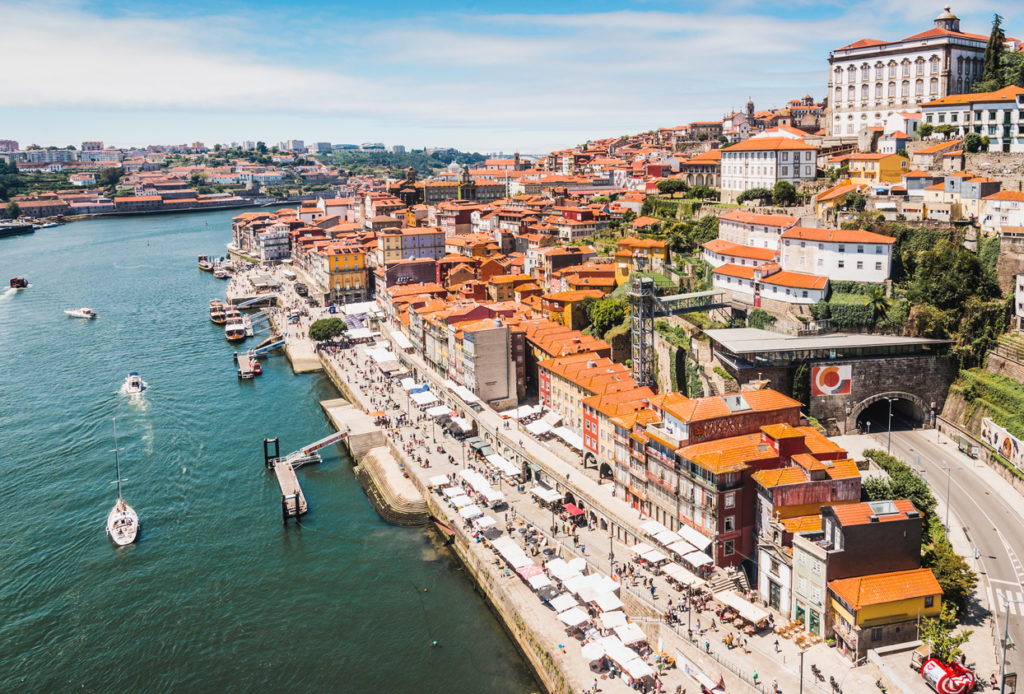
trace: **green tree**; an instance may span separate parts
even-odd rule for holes
[[[1002,77],[1002,60],[1005,49],[1005,34],[1001,27],[1003,19],[999,14],[994,14],[992,28],[984,55],[983,80],[987,81],[992,80],[998,83]]]
[[[10,219],[17,219],[20,215],[20,207],[17,202],[13,201],[9,201],[6,206],[6,216]]]
[[[597,195],[598,196],[593,196],[590,200],[591,203],[596,204],[606,204],[611,202],[611,198],[607,196]]]
[[[705,200],[719,197],[718,194],[714,189],[704,185],[698,185],[689,190],[689,197]]]
[[[969,567],[961,556],[957,554],[950,543],[939,530],[933,533],[933,544],[922,560],[922,566],[931,568],[943,592],[944,599],[950,601],[956,606],[957,614],[962,616],[967,610],[970,598],[976,588],[978,577]],[[932,523],[933,527],[942,530],[938,523]]]
[[[268,150],[266,144],[262,141],[258,141],[256,144],[256,151],[260,154],[266,154]]]
[[[797,192],[795,186],[790,182],[781,180],[776,182],[772,190],[772,200],[777,205],[788,206],[794,204],[797,198]]]
[[[682,179],[674,178],[668,178],[657,182],[656,186],[660,193],[667,195],[673,195],[679,192],[684,192],[688,189],[688,185]]]
[[[717,216],[713,215],[706,215],[699,220],[693,227],[691,239],[693,247],[700,247],[705,243],[718,237],[719,227],[719,221]]]
[[[982,137],[980,134],[973,132],[969,132],[964,137],[963,142],[965,150],[970,153],[976,153],[982,150],[983,142]]]
[[[888,312],[892,302],[886,295],[885,289],[881,284],[872,286],[868,295],[868,304],[871,308],[875,323],[884,319]]]
[[[801,362],[794,371],[793,376],[791,392],[793,399],[800,401],[805,407],[809,405],[810,391],[810,368],[806,362]]]
[[[348,327],[345,321],[339,318],[327,318],[320,319],[311,324],[308,333],[310,339],[318,342],[333,339],[343,334],[347,331]]]
[[[943,604],[940,615],[934,618],[926,618],[921,621],[919,635],[920,640],[929,645],[932,656],[943,662],[948,663],[958,659],[962,653],[961,646],[968,641],[974,631],[966,630],[958,634],[954,634],[957,627],[956,609],[948,602]]]
[[[907,152],[906,148],[900,148],[896,153],[900,156],[909,158],[908,152]]]
[[[913,278],[908,287],[908,298],[915,304],[930,305],[942,310],[953,310],[959,308],[970,296],[978,294],[985,297],[995,296],[997,291],[986,279],[984,271],[976,254],[945,238],[928,250],[921,251],[916,258],[917,262]]]
[[[765,188],[753,188],[742,191],[737,197],[735,202],[743,204],[742,203],[753,200],[759,200],[763,203],[772,199],[772,191]]]
[[[941,135],[948,139],[950,135],[956,132],[956,128],[949,124],[942,124],[934,127],[934,133]]]
[[[111,167],[102,169],[97,177],[97,181],[101,186],[108,187],[116,186],[122,177],[124,171],[120,168]]]
[[[918,132],[922,138],[926,138],[932,135],[934,129],[931,123],[924,122],[918,129]]]
[[[767,312],[760,308],[753,308],[748,317],[748,327],[759,329],[769,329],[775,323],[777,319]]]
[[[636,213],[629,209],[623,213],[622,217],[622,221],[627,224],[631,224],[637,217]]]
[[[592,306],[589,314],[592,332],[595,336],[602,337],[607,331],[621,323],[626,314],[627,305],[624,300],[607,297],[598,301]]]
[[[865,209],[867,202],[866,196],[857,192],[853,192],[846,195],[844,200],[843,207],[848,210],[859,212],[863,211]]]

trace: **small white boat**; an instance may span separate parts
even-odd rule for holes
[[[137,372],[130,372],[128,376],[125,380],[123,388],[125,392],[131,394],[142,393],[147,388],[147,384],[143,381]]]
[[[218,267],[218,268],[214,270],[214,276],[219,279],[226,279],[231,275],[228,271],[222,267]]]
[[[88,319],[93,319],[97,317],[97,315],[92,309],[83,307],[84,308],[72,309],[68,309],[64,311],[69,317]]]
[[[125,546],[137,540],[140,524],[137,513],[122,499],[121,479],[119,469],[118,448],[116,430],[116,417],[114,421],[115,455],[115,465],[117,477],[118,496],[117,501],[107,516],[106,531],[108,536],[116,546]]]

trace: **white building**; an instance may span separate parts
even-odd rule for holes
[[[1003,190],[982,199],[982,210],[979,220],[984,231],[1007,233],[1007,229],[1019,230],[1024,229],[1024,193],[1010,190]]]
[[[261,232],[257,235],[257,250],[261,261],[270,262],[276,262],[290,257],[289,226],[285,224],[275,224],[265,231]]]
[[[713,269],[726,264],[758,266],[764,265],[775,261],[777,252],[774,250],[743,245],[717,238],[703,244],[703,258]]]
[[[772,189],[778,181],[788,181],[795,186],[804,181],[814,180],[816,173],[816,162],[817,148],[798,139],[787,137],[750,138],[722,150],[721,171],[721,200],[732,203],[742,191],[754,188]]]
[[[802,227],[794,227],[783,233],[780,257],[780,266],[787,271],[825,276],[834,281],[883,282],[889,278],[894,238],[862,230],[837,230]]]
[[[712,271],[713,288],[726,290],[731,298],[760,308],[762,298],[793,304],[814,304],[825,299],[828,291],[828,277],[781,270],[778,264],[771,263],[757,267],[731,264],[722,265]]]
[[[736,209],[719,216],[719,239],[741,245],[777,250],[780,245],[779,241],[782,233],[786,230],[796,225],[798,221],[798,217],[783,215],[763,215]]]
[[[977,133],[990,139],[989,151],[1024,153],[1024,89],[1013,85],[993,92],[957,94],[941,98],[921,105],[924,121],[934,126],[949,125],[957,129],[952,137],[963,138],[967,132]]]
[[[921,104],[950,95],[970,92],[972,84],[982,78],[983,58],[988,36],[961,32],[959,19],[947,8],[936,18],[932,29],[897,41],[862,39],[831,52],[829,57],[830,73],[828,88],[829,100],[828,135],[854,137],[865,127],[884,126],[891,117],[902,111],[919,112]]]
[[[1015,275],[1015,314],[1017,325],[1017,330],[1024,331],[1024,275]]]

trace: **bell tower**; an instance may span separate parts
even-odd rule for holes
[[[959,18],[951,12],[951,7],[947,4],[944,8],[944,12],[937,17],[934,22],[936,28],[942,29],[955,32],[960,32],[960,25]]]

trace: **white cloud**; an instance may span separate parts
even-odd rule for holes
[[[914,0],[893,9],[886,0],[870,0],[821,19],[782,19],[763,15],[763,3],[733,0],[703,12],[622,11],[571,15],[553,14],[454,15],[424,19],[318,25],[290,43],[268,25],[252,25],[233,17],[162,19],[136,15],[100,17],[73,3],[0,2],[0,14],[15,31],[4,34],[4,54],[17,56],[17,65],[0,75],[1,109],[103,109],[121,117],[144,110],[243,114],[278,114],[375,123],[380,128],[461,137],[459,144],[484,148],[509,146],[510,142],[489,142],[488,131],[526,143],[549,143],[553,133],[570,133],[573,141],[715,117],[753,96],[759,106],[775,105],[808,92],[821,97],[825,89],[828,50],[886,28],[880,38],[896,38],[900,26],[925,29],[936,9],[928,2]],[[183,132],[166,139],[183,140],[203,135]],[[305,51],[309,56],[298,65],[295,56]]]

